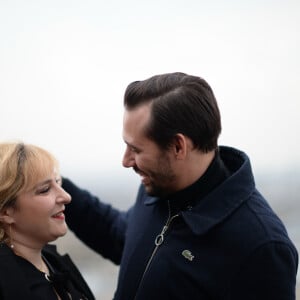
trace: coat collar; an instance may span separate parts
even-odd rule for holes
[[[204,197],[196,198],[195,204],[181,211],[182,216],[185,222],[196,235],[200,235],[205,233],[212,228],[224,220],[236,210],[241,205],[246,201],[253,192],[255,188],[255,185],[250,162],[248,156],[243,152],[233,148],[221,146],[219,149],[221,159],[230,173],[231,175]],[[148,196],[145,200],[145,205],[152,205],[162,200],[162,199]]]

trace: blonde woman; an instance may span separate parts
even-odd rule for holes
[[[45,300],[70,299],[95,299],[91,291],[78,270],[71,260],[68,255],[61,256],[56,250],[56,246],[47,244],[66,234],[67,230],[64,213],[65,207],[71,201],[71,197],[61,186],[61,180],[57,160],[47,151],[39,147],[22,143],[0,143],[0,299],[41,299]]]

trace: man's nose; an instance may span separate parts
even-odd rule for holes
[[[123,156],[122,164],[125,168],[129,168],[134,166],[135,165],[135,161],[133,153],[129,150],[131,149],[126,148],[125,152]]]

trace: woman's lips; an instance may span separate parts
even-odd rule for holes
[[[64,215],[63,211],[61,211],[57,213],[52,216],[52,218],[63,220],[65,219],[65,215]]]

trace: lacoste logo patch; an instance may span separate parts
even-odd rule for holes
[[[193,256],[190,250],[183,250],[182,253],[183,256],[190,261],[192,261],[194,258],[194,254]]]

